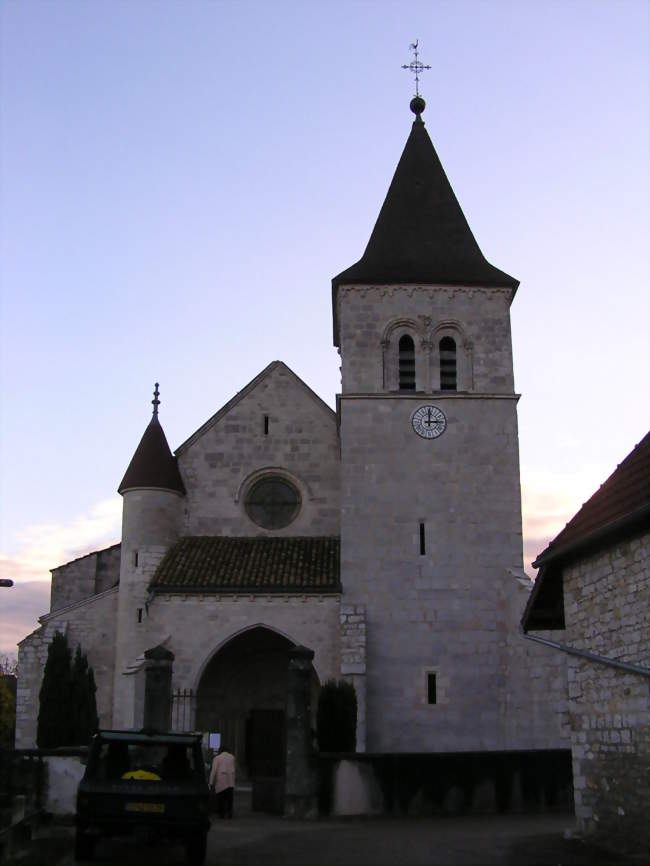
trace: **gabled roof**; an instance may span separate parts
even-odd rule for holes
[[[153,488],[170,490],[185,494],[185,488],[177,464],[176,459],[172,454],[166,439],[164,432],[155,413],[142,437],[117,491],[121,494],[133,488]]]
[[[618,540],[650,528],[650,431],[569,522],[532,564],[540,570],[522,618],[523,630],[564,628],[563,588],[562,569],[565,562],[581,555],[586,555]]]
[[[179,456],[206,432],[216,424],[226,415],[244,398],[266,379],[273,371],[286,371],[315,403],[322,408],[334,423],[336,417],[335,412],[296,374],[282,361],[277,360],[272,362],[239,391],[173,452]]]
[[[337,299],[338,287],[343,284],[439,284],[510,288],[513,295],[519,284],[517,280],[490,264],[483,255],[473,235],[419,114],[415,121],[362,259],[332,279],[333,292],[335,344],[338,344]]]
[[[336,537],[266,537],[193,536],[182,538],[168,551],[159,565],[150,584],[150,589],[158,592],[251,593],[325,593],[340,592],[340,539]]]
[[[618,530],[634,522],[650,508],[650,431],[568,523],[565,527],[538,557],[534,563],[535,567],[560,556],[565,556],[579,546],[584,546],[609,531]]]

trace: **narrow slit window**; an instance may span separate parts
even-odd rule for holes
[[[269,431],[269,415],[264,414],[264,435],[268,435]]]
[[[457,367],[456,344],[453,338],[448,336],[442,338],[439,343],[440,359],[440,386],[441,390],[457,391]]]
[[[436,673],[427,673],[427,700],[428,704],[436,704],[437,700],[436,679]]]
[[[420,555],[425,555],[426,553],[425,525],[424,522],[420,522],[419,527],[419,535]]]
[[[139,558],[138,551],[134,551],[133,556],[133,561],[134,567],[138,568]]]
[[[408,335],[403,335],[399,341],[398,348],[399,356],[398,361],[399,391],[415,391],[416,380],[415,379],[415,347],[413,339]]]
[[[142,623],[143,612],[143,608],[137,608],[137,621],[138,623]]]

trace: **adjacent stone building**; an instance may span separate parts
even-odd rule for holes
[[[51,611],[20,645],[19,746],[34,743],[38,689],[47,646],[55,629],[67,630],[72,642],[80,642],[96,672],[102,726],[139,727],[145,715],[147,671],[153,652],[172,664],[171,724],[176,728],[221,731],[250,773],[277,772],[283,748],[289,649],[299,644],[313,651],[312,690],[328,678],[347,677],[355,686],[359,704],[358,748],[378,753],[483,752],[558,748],[567,744],[565,658],[548,648],[521,641],[517,628],[531,585],[523,570],[517,421],[509,311],[519,282],[486,261],[473,236],[421,120],[425,102],[418,97],[410,104],[416,118],[363,258],[332,281],[334,341],[341,354],[342,384],[334,412],[280,360],[272,363],[172,453],[159,422],[157,389],[153,416],[119,487],[124,503],[121,544],[54,570]]]
[[[650,432],[535,561],[540,571],[522,621],[526,631],[549,629],[562,630],[552,643],[567,659],[569,710],[573,764],[575,808],[578,826],[583,832],[601,834],[613,845],[650,852],[650,635]]]

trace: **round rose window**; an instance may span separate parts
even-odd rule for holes
[[[245,506],[248,516],[257,524],[267,529],[280,529],[289,525],[296,517],[300,507],[300,496],[296,488],[289,482],[283,478],[274,476],[263,478],[252,485],[245,498]]]

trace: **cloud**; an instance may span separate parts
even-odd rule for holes
[[[15,644],[38,626],[37,618],[49,610],[50,569],[98,549],[102,549],[119,540],[121,513],[121,498],[115,497],[96,503],[87,514],[78,515],[68,523],[33,524],[27,527],[16,536],[15,550],[10,553],[0,553],[0,576],[14,579],[13,588],[0,588],[0,652],[15,652]]]
[[[49,610],[50,569],[95,550],[106,547],[120,539],[121,500],[116,497],[97,503],[87,514],[79,515],[66,524],[32,524],[19,534],[16,553],[9,555],[0,555],[0,576],[13,578],[15,585],[12,589],[0,589],[0,652],[15,652],[15,644],[38,626],[38,617]],[[523,537],[524,541],[524,566],[527,573],[534,578],[536,572],[531,563],[560,531],[597,487],[591,471],[580,472],[578,468],[572,476],[528,472],[522,482]]]
[[[594,480],[594,469],[577,467],[569,478],[566,474],[556,475],[550,472],[527,472],[522,479],[522,511],[524,554],[524,567],[529,576],[534,577],[536,573],[531,564],[576,513],[584,502],[594,493],[598,485]]]
[[[41,581],[27,581],[18,583],[13,587],[0,589],[0,653],[15,655],[17,651],[16,644],[26,636],[38,627],[37,618],[49,609],[50,597],[50,583]]]

